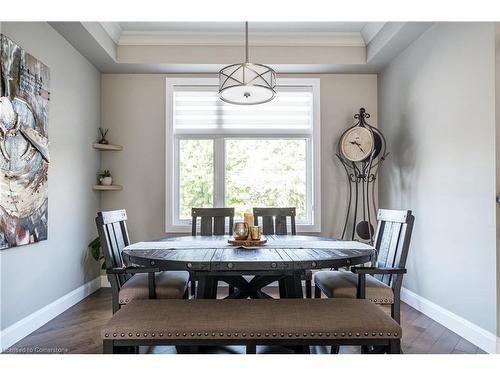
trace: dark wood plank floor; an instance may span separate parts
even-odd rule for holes
[[[111,293],[109,288],[102,288],[52,320],[7,350],[6,353],[102,353],[102,343],[100,339],[100,329],[111,316]],[[402,346],[405,353],[474,354],[484,352],[466,340],[406,304],[402,304],[402,319],[403,335]],[[224,348],[213,348],[204,351],[211,353],[244,353],[244,347],[228,347]],[[157,353],[175,353],[175,348],[171,347],[143,347],[140,352]],[[286,348],[270,347],[258,347],[258,353],[287,353]],[[342,347],[339,353],[359,353],[359,349],[355,347]],[[328,352],[326,347],[312,347],[310,352],[319,354]],[[276,288],[271,288],[265,291],[270,294],[277,294]],[[228,292],[222,288],[221,293]]]

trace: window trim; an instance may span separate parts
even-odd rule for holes
[[[191,133],[184,131],[176,137],[173,128],[173,99],[174,87],[178,85],[185,86],[218,86],[218,78],[194,77],[166,77],[166,102],[165,169],[166,173],[165,180],[165,233],[191,233],[191,223],[180,223],[176,221],[176,214],[179,210],[179,204],[178,189],[175,189],[175,182],[179,183],[179,168],[174,168],[179,159],[179,138],[196,139],[210,138],[214,140],[214,147],[221,147],[222,152],[218,153],[219,159],[214,152],[214,207],[222,207],[225,196],[225,147],[224,136],[228,134],[235,138],[258,138],[260,133],[267,138],[284,138],[282,133],[274,131],[260,131],[254,134],[247,134],[237,131],[226,130],[223,134],[216,131],[212,131],[205,134],[198,132]],[[307,195],[312,194],[312,224],[297,224],[297,231],[303,233],[312,232],[321,232],[321,185],[320,114],[320,78],[277,78],[277,86],[308,86],[312,88],[313,98],[313,124],[312,135],[308,138],[312,140],[307,143],[307,147],[313,147],[312,153],[307,151],[307,159],[313,158],[305,162],[313,167],[307,169],[306,181],[312,180],[312,184],[307,184]],[[305,131],[287,131],[285,138],[303,137]],[[222,181],[222,188],[217,188]]]

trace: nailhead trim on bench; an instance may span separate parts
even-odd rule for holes
[[[304,337],[313,337],[317,336],[321,337],[324,335],[330,338],[331,332],[319,332],[317,333],[313,332],[309,333],[305,332],[301,334]],[[339,335],[343,337],[347,336],[352,338],[353,332],[333,332],[333,336],[336,337]],[[198,336],[199,337],[203,336],[207,337],[211,334],[207,332],[204,333],[200,332],[189,332],[190,337]],[[226,333],[220,332],[219,337],[232,337],[230,336],[238,337],[241,333]],[[385,332],[387,333],[379,332],[378,336],[383,337],[384,335],[388,337],[392,336],[397,337],[399,333]],[[189,333],[185,332],[176,332],[174,337],[187,337]],[[267,337],[277,337],[278,333],[275,332],[271,333],[265,331],[264,336]],[[103,335],[107,338],[111,336],[115,338],[118,337],[117,331],[112,333],[106,333]],[[133,333],[131,332],[118,334],[121,337],[133,337]],[[148,337],[149,334],[152,337],[156,337],[156,333],[143,332],[142,337]],[[255,333],[251,332],[248,336],[252,337],[256,336],[261,338],[262,334],[261,332]],[[287,333],[288,338],[293,336],[300,337],[301,333]],[[170,338],[174,335],[171,331],[165,334]],[[357,332],[354,334],[357,338],[361,336],[361,332]],[[285,333],[282,332],[278,334],[281,337],[285,337]],[[371,336],[377,337],[377,332],[372,332]],[[161,332],[157,336],[163,337],[165,333]],[[371,335],[367,332],[363,332],[365,337]],[[246,338],[247,333],[243,332],[241,336]],[[215,338],[216,333],[212,331],[211,336]],[[136,336],[141,338],[141,333],[137,332]]]

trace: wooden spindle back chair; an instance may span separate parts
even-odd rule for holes
[[[296,215],[296,207],[281,208],[267,207],[265,208],[253,208],[254,221],[254,225],[259,225],[259,218],[261,218],[262,224],[262,233],[265,235],[285,235],[289,234],[296,235],[296,223],[295,219]],[[288,229],[287,218],[290,217],[290,234]]]
[[[197,230],[197,223],[199,217],[200,219],[200,235],[202,236],[223,235],[232,233],[234,218],[234,208],[192,208],[191,217],[192,215],[192,236],[198,235]],[[228,232],[226,232],[226,218],[228,221]]]

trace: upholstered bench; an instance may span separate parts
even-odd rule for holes
[[[380,346],[385,347],[388,353],[400,353],[401,326],[368,299],[335,299],[279,299],[201,300],[135,300],[120,309],[102,329],[103,349],[105,353],[114,353],[118,347],[131,347],[136,348],[141,345],[164,345],[187,346],[212,345],[247,345],[247,353],[255,351],[255,345],[278,345],[295,346],[318,345],[347,345]]]

